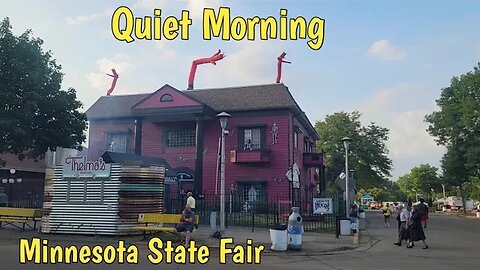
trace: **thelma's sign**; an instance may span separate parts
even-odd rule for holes
[[[106,164],[101,157],[95,161],[87,161],[85,157],[68,157],[64,160],[63,167],[63,176],[66,177],[110,177],[110,164]]]

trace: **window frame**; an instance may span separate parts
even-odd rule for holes
[[[130,131],[124,130],[126,131],[115,131],[107,132],[107,136],[106,151],[109,151],[110,149],[110,145],[115,135],[116,136],[120,136],[118,135],[126,136],[126,147],[125,152],[119,152],[115,151],[115,153],[132,153],[133,151],[132,147],[132,143],[134,139],[133,137],[133,133]]]
[[[164,142],[165,148],[183,148],[196,147],[196,130],[194,129],[169,129],[171,130],[166,130],[164,134]],[[193,141],[189,144],[175,145],[170,145],[170,134],[173,133],[179,133],[181,132],[185,133],[189,132],[193,133]],[[185,142],[188,138],[184,138],[180,140],[182,140]],[[192,134],[187,135],[191,137]],[[192,138],[191,138],[187,140],[191,140]]]
[[[174,100],[171,94],[167,93],[163,94],[160,98],[160,102],[173,102]]]
[[[266,129],[267,125],[265,124],[254,124],[252,125],[243,125],[237,126],[238,142],[238,151],[252,152],[253,151],[265,151],[267,150],[266,133]],[[260,143],[259,148],[255,148],[251,150],[244,149],[245,143],[246,145],[245,138],[245,131],[248,130],[253,130],[255,129],[259,129],[260,131]]]
[[[257,192],[257,194],[255,198],[255,202],[262,202],[267,200],[267,183],[264,181],[238,181],[237,184],[238,189],[240,198],[245,202],[250,200],[249,195],[248,193],[251,187],[254,186]],[[259,189],[258,187],[260,187],[260,191]]]

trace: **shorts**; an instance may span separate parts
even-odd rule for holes
[[[389,221],[390,219],[390,215],[384,215],[384,218],[385,222]]]
[[[178,232],[193,232],[194,226],[193,224],[185,224],[183,223],[176,226],[177,233]]]

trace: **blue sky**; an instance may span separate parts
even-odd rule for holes
[[[114,94],[149,93],[167,83],[179,89],[186,89],[190,65],[194,59],[209,56],[221,48],[227,57],[215,65],[203,65],[198,68],[194,88],[203,88],[273,83],[276,76],[276,57],[284,50],[291,65],[285,65],[282,79],[313,123],[334,112],[358,110],[363,113],[362,120],[365,124],[373,122],[390,129],[390,139],[387,144],[394,164],[393,179],[408,172],[412,167],[425,162],[437,166],[444,150],[437,146],[425,130],[424,116],[436,109],[434,100],[439,97],[442,88],[448,86],[451,78],[469,71],[480,61],[480,37],[478,29],[480,22],[480,1],[383,1],[361,1],[357,0],[343,1],[314,0],[304,1],[285,0],[235,1],[192,0],[126,1],[29,1],[15,0],[1,3],[0,18],[10,16],[14,32],[18,34],[28,29],[45,41],[44,48],[49,49],[63,68],[65,88],[74,87],[86,109],[109,89],[111,79],[104,74],[115,66],[120,76]],[[207,42],[202,39],[202,11],[204,7],[217,8],[221,6],[230,7],[233,16],[254,17],[279,16],[279,9],[287,9],[289,17],[303,16],[308,20],[314,16],[325,18],[325,38],[323,47],[317,51],[310,50],[305,40],[289,41],[223,41],[217,38]],[[110,31],[110,21],[114,10],[122,4],[131,8],[136,16],[152,16],[154,7],[162,9],[163,18],[170,15],[179,17],[182,9],[190,10],[193,22],[190,40],[158,41],[139,40],[129,44],[117,41]]]

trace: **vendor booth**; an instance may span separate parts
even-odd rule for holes
[[[137,224],[139,213],[163,213],[164,196],[165,166],[159,165],[149,165],[142,163],[106,163],[102,157],[95,161],[87,161],[85,157],[67,157],[62,164],[47,169],[45,183],[45,197],[43,209],[42,228],[42,233],[55,233],[109,235],[121,235],[136,234],[131,228]]]

